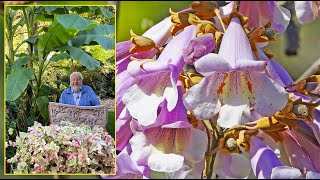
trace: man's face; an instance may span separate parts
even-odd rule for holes
[[[72,75],[70,81],[70,86],[72,87],[73,91],[78,92],[80,89],[80,87],[82,84],[80,77],[79,77],[76,75]]]

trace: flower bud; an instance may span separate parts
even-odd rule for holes
[[[191,41],[188,46],[184,49],[183,56],[184,60],[186,63],[187,64],[192,64],[200,58],[205,55],[206,55],[212,51],[215,47],[215,42],[213,36],[214,35],[210,33],[202,36],[200,36]]]

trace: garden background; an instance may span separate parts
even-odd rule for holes
[[[123,2],[117,2],[117,42],[128,40],[130,39],[130,28],[138,35],[140,35],[153,25],[169,15],[169,7],[175,12],[188,7],[192,1],[177,2],[167,1],[158,2],[154,1],[150,2]],[[299,48],[297,48],[297,54],[290,56],[286,54],[287,43],[288,39],[285,34],[278,35],[275,37],[279,40],[269,45],[270,51],[275,54],[275,58],[288,72],[295,81],[320,57],[320,39],[317,31],[320,29],[320,21],[315,21],[312,23],[302,26],[296,19],[294,15],[292,19],[297,27],[299,28],[299,38],[293,42],[299,42]],[[3,84],[3,77],[4,67],[0,66],[0,80],[0,84]],[[3,88],[0,88],[1,110],[4,106],[3,97]],[[0,111],[0,124],[3,124],[4,111]],[[3,178],[3,164],[0,162],[0,177]],[[93,176],[74,176],[71,178],[93,178]],[[90,5],[105,4],[110,4],[110,2],[95,2]],[[3,30],[3,15],[1,15],[0,20],[1,25],[0,29]],[[66,2],[66,4],[79,4],[79,2]],[[3,43],[3,32],[0,33],[1,42]],[[0,126],[0,132],[4,132],[3,126]],[[1,56],[3,56],[3,49],[1,47]],[[31,176],[26,176],[23,178],[34,178]],[[0,161],[3,162],[3,156],[0,156],[1,157]],[[3,153],[3,148],[1,148],[0,153]],[[1,146],[4,144],[1,138]],[[7,178],[12,178],[15,176],[10,176]],[[94,178],[99,178],[101,177],[94,176]],[[47,178],[52,178],[52,176],[48,176]],[[314,73],[319,74],[319,71]],[[89,5],[87,1],[85,4]],[[46,3],[45,1],[40,3]],[[5,59],[1,57],[0,59]]]

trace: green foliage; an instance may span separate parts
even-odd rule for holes
[[[29,82],[33,77],[34,73],[34,69],[24,68],[16,68],[9,74],[7,78],[6,89],[6,100],[9,101],[13,101],[17,99],[26,89]]]
[[[14,63],[12,67],[14,69],[19,68],[26,64],[31,60],[31,56],[24,56],[26,57],[21,57],[17,59]]]
[[[68,51],[70,54],[71,58],[78,61],[87,68],[91,70],[100,66],[100,62],[93,58],[81,49],[71,46],[63,46],[58,48],[57,49],[62,52],[64,51]]]
[[[111,34],[114,34],[114,26],[108,25],[97,25],[97,26],[88,30],[80,31],[76,36],[72,38],[70,43],[68,44],[77,47],[81,46],[82,45],[88,45],[93,41],[98,43],[106,50],[110,49],[114,49],[115,45],[114,40],[114,38],[108,37],[107,36]]]
[[[86,19],[76,14],[64,14],[60,15],[57,15],[56,18],[59,23],[65,28],[67,29],[84,30],[88,28],[89,29],[95,26],[96,25],[95,22]]]
[[[48,108],[47,108],[49,104],[49,100],[47,96],[40,96],[42,97],[38,97],[36,100],[36,103],[38,108],[40,111],[41,116],[46,119],[49,118],[49,113]]]
[[[38,48],[38,52],[41,56],[43,59],[44,55],[43,57],[44,54],[48,54],[49,52],[54,50],[58,47],[65,44],[66,43],[74,36],[77,31],[78,30],[70,29],[68,30],[64,28],[61,24],[59,24],[56,22],[55,22],[49,26],[49,30],[39,38]]]
[[[55,62],[60,61],[58,60],[69,59],[71,58],[69,54],[67,53],[59,53],[61,54],[56,54],[51,57],[50,60],[50,61]]]

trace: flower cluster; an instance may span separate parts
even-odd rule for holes
[[[98,174],[114,174],[115,158],[115,147],[113,138],[101,127],[92,127],[85,125],[75,125],[67,121],[62,121],[60,126],[56,125],[44,126],[37,122],[31,127],[29,127],[27,133],[21,132],[19,136],[17,136],[16,141],[9,145],[17,147],[17,152],[15,156],[7,160],[8,163],[12,163],[14,166],[14,173],[17,174],[72,174],[76,173],[85,174],[91,173]]]
[[[117,43],[117,57],[116,118],[117,150],[121,151],[117,156],[117,169],[116,176],[107,176],[103,178],[255,178],[315,178],[320,176],[320,160],[317,155],[320,149],[320,111],[316,109],[320,104],[320,76],[312,76],[296,84],[281,65],[277,63],[272,54],[264,47],[269,43],[276,40],[275,35],[285,32],[291,18],[289,10],[277,5],[275,1],[234,1],[220,8],[214,1],[193,2],[189,8],[176,13],[169,9],[171,15],[139,36],[131,32],[131,41]],[[299,20],[311,5],[318,7],[318,2],[304,7],[298,2],[299,7],[296,13]],[[317,12],[303,19],[314,20]]]

